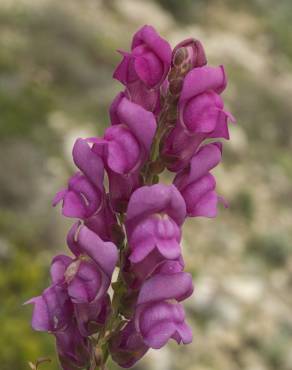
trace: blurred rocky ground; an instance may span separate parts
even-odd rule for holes
[[[61,187],[72,170],[70,150],[75,137],[100,134],[108,122],[107,111],[109,103],[121,86],[110,78],[119,57],[115,50],[129,48],[131,34],[144,23],[152,24],[174,44],[180,40],[191,36],[200,39],[205,46],[210,64],[226,64],[229,78],[229,88],[225,94],[228,107],[237,118],[237,124],[231,127],[231,141],[225,145],[224,162],[216,171],[219,192],[229,201],[229,210],[221,209],[217,220],[191,219],[185,227],[184,250],[187,268],[193,274],[196,292],[186,303],[188,318],[194,329],[194,343],[186,347],[178,347],[172,343],[160,351],[153,351],[135,368],[143,370],[292,370],[292,343],[292,248],[291,243],[292,221],[292,161],[291,157],[292,139],[292,4],[290,0],[195,0],[103,0],[0,0],[0,9],[0,286],[1,294],[0,317],[0,369],[5,370],[24,370],[29,368],[27,362],[42,356],[50,356],[54,362],[42,365],[42,369],[57,370],[52,338],[45,334],[32,332],[29,324],[31,309],[21,305],[26,299],[39,293],[47,284],[50,258],[58,250],[64,250],[64,238],[68,225],[50,205],[53,194]]]

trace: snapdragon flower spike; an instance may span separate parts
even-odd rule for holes
[[[222,143],[216,142],[202,146],[196,154],[192,158],[188,167],[177,174],[174,180],[174,183],[181,193],[186,203],[187,211],[188,216],[193,217],[201,216],[208,217],[216,217],[217,213],[217,204],[220,199],[215,191],[216,183],[215,178],[208,172],[220,163],[222,152]]]
[[[171,338],[177,341],[178,344],[182,343],[186,344],[192,342],[192,333],[190,328],[185,322],[185,314],[182,306],[177,303],[169,303],[175,301],[179,302],[190,296],[193,291],[192,279],[191,275],[183,272],[169,274],[157,274],[145,282],[140,291],[137,302],[135,317],[135,324],[137,332],[141,335],[145,344],[151,348],[158,349],[165,345]]]
[[[53,206],[55,206],[62,201],[62,214],[67,217],[86,219],[98,211],[102,204],[104,192],[103,184],[104,174],[104,167],[101,158],[94,153],[93,152],[86,141],[82,139],[78,139],[75,143],[73,149],[73,158],[76,165],[83,173],[79,172],[72,176],[68,183],[68,189],[63,189],[56,194],[53,200]]]
[[[115,97],[109,111],[111,125],[105,131],[104,136],[76,140],[72,152],[74,162],[79,171],[71,177],[66,188],[57,193],[53,201],[54,206],[62,201],[62,215],[80,219],[71,228],[67,236],[67,244],[73,255],[59,255],[54,257],[51,266],[51,286],[40,295],[26,302],[34,305],[32,323],[33,329],[52,333],[56,339],[58,355],[63,369],[68,370],[104,368],[109,354],[116,363],[125,368],[133,366],[150,348],[159,349],[171,339],[186,344],[192,342],[192,332],[185,320],[185,313],[181,302],[193,293],[192,276],[184,271],[185,264],[181,252],[182,226],[187,216],[215,217],[220,198],[215,191],[216,181],[210,172],[221,160],[222,144],[213,139],[229,139],[228,120],[234,121],[232,115],[225,111],[221,94],[228,84],[223,66],[215,67],[206,66],[207,60],[203,46],[198,40],[188,39],[181,42],[172,51],[167,41],[160,37],[153,27],[145,25],[134,35],[130,52],[121,52],[123,58],[113,74],[124,86],[124,90]],[[159,183],[159,176],[165,168],[176,173],[172,186]],[[114,270],[118,269],[117,280],[111,284]],[[113,292],[112,297],[108,292],[111,285]],[[108,181],[104,186],[104,172]]]
[[[173,185],[168,186],[160,184],[145,186],[138,189],[133,193],[128,204],[126,224],[127,233],[130,251],[129,260],[134,264],[143,261],[155,248],[164,259],[177,259],[180,255],[180,245],[181,233],[180,228],[185,218],[186,214],[185,203],[181,195]]]
[[[166,140],[163,150],[163,155],[169,158],[168,169],[177,172],[185,167],[199,146],[205,139],[216,138],[222,138],[229,139],[229,135],[227,123],[228,120],[234,121],[233,116],[228,112],[224,111],[224,104],[220,95],[227,85],[227,78],[223,66],[213,67],[202,66],[204,67],[195,68],[188,73],[184,80],[182,91],[180,95],[178,108],[179,112],[179,118],[175,127],[171,132]]]

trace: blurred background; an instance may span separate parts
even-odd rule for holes
[[[107,108],[121,86],[110,77],[119,59],[116,49],[129,49],[132,33],[145,23],[151,24],[174,45],[183,38],[198,37],[204,44],[210,64],[225,64],[229,78],[229,87],[224,95],[227,106],[237,119],[237,124],[231,127],[231,141],[225,144],[223,164],[216,171],[218,190],[230,203],[230,209],[220,211],[217,220],[191,219],[185,227],[184,250],[187,268],[194,276],[196,292],[186,303],[188,319],[194,330],[194,344],[179,347],[172,343],[162,350],[150,352],[136,368],[144,370],[292,370],[292,248],[291,244],[292,222],[292,102],[292,1],[288,0],[161,0],[154,1],[140,0],[0,0],[0,282],[1,297],[0,312],[0,369],[5,370],[29,370],[28,362],[43,356],[50,356],[53,362],[40,366],[44,370],[58,370],[53,338],[45,333],[34,333],[30,327],[31,308],[21,304],[30,297],[39,294],[49,282],[49,262],[55,252],[65,250],[65,237],[69,222],[62,218],[59,211],[49,207],[52,197],[73,171],[70,153],[75,137],[101,134],[108,123]]]

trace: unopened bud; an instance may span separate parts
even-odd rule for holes
[[[189,64],[191,69],[196,67],[200,67],[206,64],[207,60],[205,54],[204,49],[200,41],[191,38],[185,40],[181,42],[174,48],[173,53],[172,60],[172,64],[177,67],[185,64]]]

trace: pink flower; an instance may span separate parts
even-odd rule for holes
[[[174,183],[181,193],[186,203],[187,211],[188,216],[194,217],[198,216],[211,217],[216,217],[217,211],[217,205],[219,198],[215,191],[216,183],[215,178],[208,172],[220,162],[222,153],[222,144],[217,142],[218,143],[213,143],[202,146],[198,152],[192,157],[189,166],[182,171],[178,173],[174,180]]]
[[[135,325],[133,321],[129,321],[124,328],[113,336],[110,340],[109,347],[113,359],[120,367],[127,368],[131,367],[145,355],[149,348],[144,342],[140,334],[136,330]]]
[[[168,168],[172,171],[177,172],[185,167],[199,146],[205,139],[214,138],[222,138],[229,139],[229,135],[227,123],[228,119],[234,120],[231,114],[223,110],[224,106],[223,101],[219,94],[225,89],[227,82],[225,72],[223,67],[204,67],[195,68],[188,73],[185,79],[179,101],[179,119],[177,124],[168,137],[164,145],[163,154],[165,157],[169,157],[169,164]]]
[[[94,138],[91,140],[94,144],[92,150],[102,158],[107,168],[116,173],[125,175],[137,171],[144,163],[148,156],[156,128],[156,121],[154,115],[138,105],[129,101],[127,98],[123,97],[117,106],[114,116],[115,120],[112,124],[106,131],[103,139]]]
[[[157,274],[144,283],[139,294],[137,304],[135,316],[135,323],[137,332],[141,335],[145,344],[151,348],[158,349],[165,345],[169,339],[173,339],[180,343],[190,343],[192,340],[192,335],[190,327],[185,322],[185,314],[182,306],[177,303],[170,303],[170,301],[175,301],[179,302],[185,299],[193,293],[192,278],[188,273],[181,272],[170,274]]]
[[[180,245],[181,233],[180,229],[185,217],[185,204],[183,199],[175,187],[159,184],[151,186],[145,186],[138,189],[133,193],[128,204],[126,225],[130,251],[129,260],[134,264],[138,263],[145,259],[150,253],[156,249],[158,253],[166,259],[177,259],[180,255]]]
[[[98,211],[101,206],[103,201],[104,191],[103,183],[104,177],[104,166],[102,160],[91,149],[86,141],[82,139],[77,139],[73,148],[73,158],[76,165],[83,173],[79,172],[72,176],[68,183],[67,189],[63,189],[56,194],[53,200],[53,206],[55,206],[62,201],[62,213],[64,216],[84,219],[89,217]]]
[[[154,88],[160,86],[169,71],[171,60],[171,49],[167,41],[160,37],[152,26],[145,25],[134,35],[132,43],[131,53],[126,53],[122,52],[123,59],[117,68],[113,76],[120,81],[126,86],[139,80],[143,82],[148,88]]]

